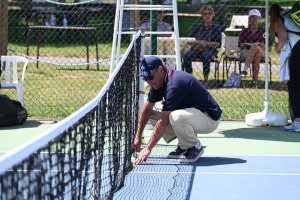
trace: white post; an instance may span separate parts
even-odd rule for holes
[[[265,47],[266,45],[265,52],[265,94],[264,109],[262,112],[247,114],[245,117],[245,121],[247,125],[252,126],[285,126],[287,123],[287,116],[283,115],[284,114],[270,113],[269,111],[268,90],[268,82],[269,84],[268,77],[268,69],[269,51],[268,53],[269,47],[269,32],[268,28],[269,23],[268,14],[269,3],[268,0],[267,0],[265,4],[265,15],[266,21],[265,28],[266,32],[265,33]]]

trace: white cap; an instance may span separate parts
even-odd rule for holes
[[[252,16],[257,16],[261,17],[261,15],[260,11],[256,9],[253,9],[249,11],[249,17]]]

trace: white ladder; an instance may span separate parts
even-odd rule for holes
[[[172,58],[176,60],[176,69],[181,70],[180,46],[179,39],[179,32],[177,6],[177,0],[172,0],[172,5],[144,5],[128,4],[124,4],[124,0],[117,0],[116,7],[116,13],[114,26],[113,41],[111,58],[110,71],[111,75],[115,67],[119,62],[121,60],[122,56],[120,52],[121,40],[121,36],[124,34],[129,34],[133,35],[137,33],[134,31],[122,31],[123,19],[123,11],[140,10],[152,10],[173,11],[173,21],[174,31],[167,32],[155,31],[146,31],[145,34],[172,34],[172,37],[167,40],[174,40],[172,44],[176,43],[175,44],[174,54],[170,55],[155,55],[161,58]],[[140,28],[138,27],[132,27],[135,28]],[[142,51],[142,56],[144,53]]]

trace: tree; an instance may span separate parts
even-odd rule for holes
[[[130,26],[133,27],[139,27],[140,25],[140,11],[138,10],[134,10],[130,11]],[[140,3],[140,1],[138,0],[130,0],[130,4],[132,4],[139,5]]]

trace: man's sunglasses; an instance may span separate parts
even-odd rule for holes
[[[149,76],[141,78],[145,81],[153,80],[154,79],[154,75],[156,73],[157,69],[155,69],[153,73],[153,74],[152,74]]]

